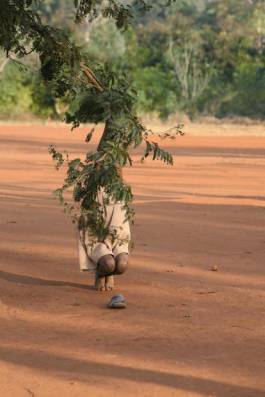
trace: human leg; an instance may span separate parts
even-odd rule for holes
[[[110,231],[116,233],[118,241],[113,244],[112,238],[107,238],[102,242],[92,243],[90,234],[86,233],[87,237],[86,244],[86,252],[87,256],[95,266],[96,274],[95,287],[101,291],[114,289],[114,274],[118,275],[123,274],[127,267],[128,261],[128,248],[130,237],[130,230],[128,221],[125,221],[125,212],[121,203],[112,203],[106,206],[103,201],[106,218]]]
[[[113,289],[111,277],[113,277],[109,275],[112,275],[115,269],[115,261],[113,257],[113,256],[108,254],[103,256],[98,260],[96,273],[95,284],[96,289],[100,291],[109,290]]]
[[[97,272],[99,276],[107,276],[114,273],[115,267],[115,261],[113,256],[111,255],[103,255],[99,260],[97,266]]]
[[[112,291],[114,288],[114,275],[109,275],[105,277],[105,290],[108,291]]]
[[[126,270],[128,266],[128,254],[126,253],[121,253],[115,257],[115,267],[112,275],[109,275],[105,277],[105,289],[108,291],[110,291],[114,289],[114,275],[119,275],[123,274]]]
[[[128,265],[128,260],[129,258],[128,253],[124,252],[120,253],[115,257],[115,265],[114,274],[116,275],[120,275],[124,273],[127,269]]]

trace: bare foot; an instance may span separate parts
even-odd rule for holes
[[[105,287],[106,291],[112,291],[114,288],[114,276],[112,275],[108,276],[106,276],[105,279]]]
[[[96,273],[95,280],[95,289],[98,291],[104,291],[106,290],[105,283],[105,276],[99,277]]]

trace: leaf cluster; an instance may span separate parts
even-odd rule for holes
[[[111,18],[115,21],[117,28],[127,28],[131,23],[134,17],[134,10],[136,9],[143,13],[144,13],[152,8],[151,4],[149,4],[144,0],[135,0],[130,4],[115,0],[74,0],[74,3],[77,10],[76,15],[76,21],[81,22],[84,18],[88,16],[92,20],[100,14],[107,18]]]
[[[92,63],[71,39],[66,31],[45,24],[33,6],[38,4],[38,0],[0,0],[1,4],[0,13],[0,45],[5,51],[8,57],[12,51],[18,57],[24,56],[33,51],[39,55],[40,63],[40,71],[45,84],[49,86],[55,97],[67,100],[70,105],[69,109],[65,116],[65,122],[72,124],[72,129],[76,128],[82,123],[91,122],[95,124],[102,122],[106,125],[103,134],[96,151],[87,153],[86,158],[82,160],[78,158],[69,161],[69,155],[58,152],[54,146],[50,146],[49,151],[56,164],[57,169],[64,165],[68,168],[62,188],[56,190],[55,194],[81,230],[89,230],[92,236],[101,241],[112,233],[105,221],[104,212],[99,198],[103,191],[105,204],[110,203],[122,202],[126,213],[126,219],[131,220],[134,212],[131,206],[133,197],[131,187],[125,183],[121,176],[121,168],[132,163],[129,151],[145,141],[146,145],[145,157],[152,153],[154,159],[160,159],[169,164],[173,164],[172,156],[167,152],[161,149],[158,144],[149,140],[150,134],[137,118],[136,109],[136,103],[137,97],[126,75],[115,73],[109,65]],[[121,2],[114,0],[104,1],[86,0],[74,1],[77,11],[76,18],[79,23],[86,15],[93,19],[100,12],[103,16],[113,18],[119,28],[125,28],[130,22],[133,17],[133,6],[145,11],[151,7],[143,0],[137,0],[131,5],[125,5]],[[73,200],[69,203],[65,201],[64,193],[71,188]],[[91,139],[93,130],[87,134],[87,141]],[[111,234],[114,239],[117,235]]]

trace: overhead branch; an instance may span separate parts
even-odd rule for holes
[[[95,87],[101,92],[105,91],[104,90],[101,84],[91,69],[83,62],[81,62],[80,65],[84,73],[89,81],[89,83],[93,85]]]

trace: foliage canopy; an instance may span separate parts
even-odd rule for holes
[[[132,201],[131,187],[126,184],[121,177],[120,169],[127,164],[133,165],[128,151],[145,141],[146,147],[143,158],[152,155],[153,159],[160,159],[169,164],[174,163],[171,154],[161,149],[156,142],[150,140],[150,132],[138,120],[135,108],[136,94],[125,74],[116,73],[107,63],[99,63],[90,59],[72,39],[68,31],[50,25],[44,22],[39,12],[39,0],[1,0],[0,15],[0,45],[8,57],[17,60],[34,52],[38,54],[42,79],[50,89],[54,97],[66,101],[72,105],[65,116],[65,121],[76,128],[82,123],[105,123],[105,128],[97,151],[88,153],[83,161],[79,159],[70,160],[51,146],[50,152],[58,166],[67,165],[67,175],[63,187],[57,190],[56,194],[77,222],[81,230],[90,230],[91,234],[101,241],[110,233],[104,219],[104,215],[97,199],[98,192],[104,190],[107,201],[122,201],[126,210],[127,218],[132,219],[133,211],[130,205]],[[135,0],[132,5],[114,0],[82,0],[73,2],[76,9],[75,22],[79,23],[88,16],[91,22],[100,15],[114,20],[118,28],[124,29],[133,21],[134,10],[143,14],[152,7],[143,0]],[[67,188],[73,188],[74,205],[68,205],[64,202],[63,193]],[[181,132],[177,127],[173,132],[173,137]],[[87,135],[87,142],[92,137],[93,129]],[[171,135],[167,131],[163,137]]]

